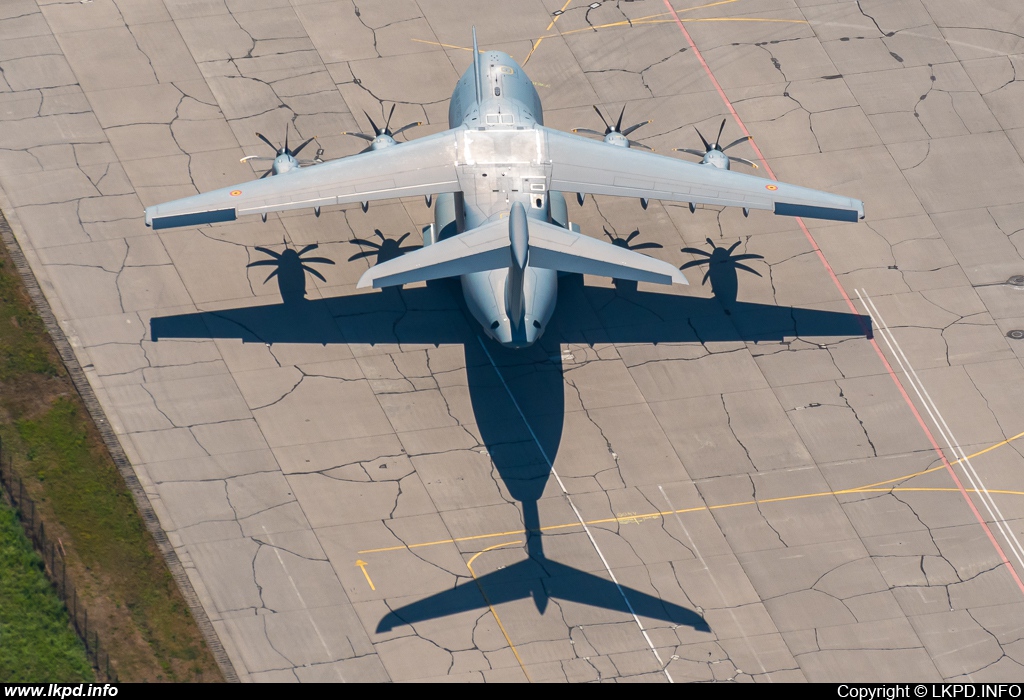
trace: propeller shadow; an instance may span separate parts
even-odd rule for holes
[[[285,304],[293,304],[305,301],[306,291],[306,272],[326,283],[326,277],[309,265],[316,264],[335,265],[334,261],[324,257],[303,257],[319,248],[318,244],[310,244],[297,251],[286,245],[285,251],[279,253],[261,246],[255,246],[256,250],[268,256],[268,258],[248,263],[247,268],[266,266],[274,268],[264,281],[264,285],[276,276],[280,294]]]
[[[258,343],[463,344],[470,397],[481,438],[508,493],[521,503],[526,540],[525,560],[396,609],[379,621],[378,631],[516,600],[532,599],[541,614],[553,598],[708,630],[707,622],[694,611],[549,559],[544,552],[538,507],[561,443],[565,408],[561,356],[562,344],[742,341],[779,341],[788,337],[843,337],[871,335],[870,319],[856,314],[738,302],[733,302],[728,318],[718,300],[585,286],[580,275],[567,275],[559,281],[560,304],[541,342],[526,350],[508,350],[482,338],[462,302],[456,282],[309,301],[296,291],[282,296],[281,303],[151,318],[150,327],[152,341],[176,338],[223,338]],[[288,271],[303,273],[302,265],[292,260]]]
[[[733,256],[733,252],[742,242],[738,240],[727,249],[716,245],[709,237],[705,241],[712,247],[711,252],[698,248],[683,247],[680,251],[703,257],[686,263],[679,269],[683,270],[707,263],[708,267],[702,279],[702,285],[710,280],[712,291],[716,299],[722,306],[726,315],[731,315],[736,303],[738,288],[738,270],[749,272],[761,277],[760,273],[740,261],[747,260],[761,260],[764,256],[748,253]]]

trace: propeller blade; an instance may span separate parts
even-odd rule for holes
[[[695,127],[694,127],[701,141],[705,148],[705,152],[712,150],[712,147],[703,136],[699,130]]]
[[[318,244],[310,244],[306,246],[297,252],[297,256],[302,257],[306,253],[316,249],[319,247]]]
[[[327,258],[321,257],[314,257],[312,258],[307,258],[302,260],[303,264],[308,264],[312,263],[317,264],[324,264],[333,265],[336,263],[332,260]]]
[[[606,134],[593,130],[584,128],[577,128],[572,130],[574,134],[575,133],[585,134],[602,137]]]
[[[378,250],[381,246],[375,242],[369,240],[358,238],[354,238],[349,241],[350,243],[361,246],[369,247]]]
[[[710,271],[710,267],[707,272],[705,274],[702,280],[702,285],[704,285],[707,281],[710,275],[711,269]]]
[[[408,233],[403,234],[396,242],[399,247],[400,247],[403,241],[410,235],[411,235],[411,232],[406,232]]]
[[[684,270],[693,267],[704,264],[708,262],[707,260],[693,260],[695,261],[690,261],[684,264],[680,268],[680,270]]]
[[[592,106],[607,128],[605,133],[609,133],[611,130],[611,126],[605,118],[603,114],[596,105]]]
[[[418,122],[413,122],[406,125],[400,128],[391,134],[393,138],[394,137],[411,128],[422,125],[422,122],[416,121]]]
[[[757,164],[749,160],[742,158],[733,156],[729,159],[734,162],[738,162],[749,166],[755,169],[759,167]]]
[[[248,268],[260,266],[276,266],[281,263],[277,260],[259,260],[248,264],[246,267]]]
[[[360,151],[359,152],[358,154],[362,154],[367,153],[372,151],[373,149],[372,145],[367,147]]]
[[[323,275],[314,269],[306,266],[305,264],[301,265],[301,266],[304,271],[309,273],[313,275],[324,282],[328,281],[323,277]]]
[[[727,256],[731,256],[732,252],[742,243],[742,240],[738,240],[727,249]]]
[[[627,136],[634,131],[639,128],[648,124],[652,123],[652,120],[646,120],[646,121],[636,124],[626,129],[621,132],[623,136]]]
[[[289,153],[288,143],[289,139],[289,131],[290,123],[286,123],[286,132],[283,150],[284,153]]]
[[[269,146],[277,153],[279,148],[275,145],[266,137],[257,131],[255,135]]]
[[[274,168],[270,168],[265,172],[261,175],[259,179],[263,179],[272,174]]]
[[[364,114],[370,123],[372,128],[377,136],[381,135],[382,131],[377,127],[373,120],[369,117],[368,113],[364,109]]]
[[[752,254],[748,253],[731,257],[731,261],[736,261],[752,259],[764,259],[764,256],[756,254]]]
[[[290,152],[293,157],[297,155],[303,148],[313,141],[317,137],[313,137],[300,144],[294,151]]]
[[[745,271],[751,272],[760,277],[763,276],[759,272],[743,264],[734,263],[734,267],[741,269]]]
[[[638,147],[647,150],[654,152],[653,148],[637,141],[629,140],[628,143],[630,147]]]
[[[359,259],[367,258],[374,255],[376,255],[380,252],[377,250],[373,250],[371,251],[363,251],[355,254],[348,258],[349,262]]]
[[[264,156],[254,155],[249,155],[251,156],[246,156],[240,159],[240,163],[244,163],[253,160],[273,161],[274,158]]]
[[[703,158],[706,154],[706,152],[702,152],[694,149],[682,148],[675,148],[674,151],[683,152]]]
[[[585,194],[583,193],[579,193],[578,191],[577,196],[578,205],[583,206],[585,199]]]
[[[635,229],[634,231],[629,234],[625,240],[627,244],[631,242],[634,238],[640,235],[639,229]]]
[[[615,130],[621,133],[621,126],[623,119],[624,115],[625,105],[623,105],[620,115],[616,123]]]
[[[389,130],[389,125],[396,108],[397,104],[394,102],[392,107],[387,118],[384,129],[384,132],[393,136]]]
[[[735,146],[745,142],[751,139],[753,137],[748,135],[740,138],[732,142],[719,150],[725,151]]]
[[[363,139],[367,141],[373,141],[375,137],[367,135],[362,133],[352,132],[341,132],[341,135],[349,135]]]
[[[663,248],[663,245],[656,242],[643,242],[629,248],[632,250],[659,249]]]
[[[273,270],[264,281],[264,285],[265,284],[271,280],[274,276],[278,275],[280,268],[276,268],[278,269]]]
[[[724,128],[727,120],[723,118],[718,135],[717,135],[714,146],[716,149],[720,150],[719,145],[722,133],[724,132]]]

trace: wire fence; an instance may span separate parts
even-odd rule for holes
[[[87,657],[92,664],[99,680],[117,683],[118,679],[116,671],[111,665],[109,654],[100,641],[98,630],[90,627],[87,608],[83,604],[72,581],[68,578],[66,559],[62,543],[53,541],[46,533],[45,525],[34,502],[26,492],[23,481],[13,468],[13,456],[5,454],[2,441],[0,439],[0,482],[12,505],[18,514],[26,534],[43,561],[45,572],[66,608],[73,627],[85,646]]]

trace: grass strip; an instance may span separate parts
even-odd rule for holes
[[[13,456],[15,470],[24,478],[26,491],[36,503],[50,537],[59,540],[67,555],[68,573],[89,613],[90,630],[97,630],[121,681],[170,681],[223,680],[220,671],[135,506],[133,500],[60,361],[42,323],[33,308],[7,251],[0,245],[0,432],[5,454]],[[45,669],[44,678],[57,680],[59,668]]]
[[[39,682],[88,682],[95,679],[82,642],[70,627],[68,613],[45,575],[42,562],[25,535],[14,511],[0,500],[0,677],[6,682],[22,683]]]

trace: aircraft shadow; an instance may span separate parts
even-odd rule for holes
[[[447,280],[412,289],[392,289],[343,297],[308,300],[296,289],[281,303],[152,318],[151,340],[212,338],[264,343],[462,344],[465,350],[468,386],[478,430],[501,480],[511,496],[522,504],[527,559],[392,611],[379,622],[378,631],[509,601],[531,598],[541,614],[553,598],[709,630],[707,623],[694,611],[549,559],[544,553],[538,507],[561,442],[564,410],[561,346],[567,343],[633,343],[749,341],[780,341],[788,337],[836,338],[871,335],[870,318],[856,314],[730,301],[731,315],[714,299],[585,286],[577,274],[560,279],[559,306],[541,341],[529,349],[513,351],[482,338],[464,307],[457,281]]]

